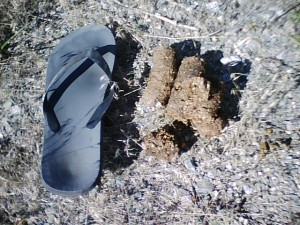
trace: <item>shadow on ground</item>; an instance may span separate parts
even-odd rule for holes
[[[228,120],[232,120],[237,121],[240,119],[239,114],[239,108],[238,108],[240,97],[241,99],[241,93],[245,88],[248,80],[247,76],[251,69],[251,62],[247,59],[242,59],[238,61],[232,61],[224,65],[220,61],[223,57],[222,51],[218,50],[214,51],[208,51],[201,55],[200,57],[204,59],[206,63],[206,75],[207,79],[217,83],[221,84],[222,95],[221,104],[220,114],[221,118],[225,121],[224,125],[226,125]]]
[[[139,92],[136,91],[139,87],[133,85],[134,74],[133,73],[133,63],[135,58],[141,47],[139,43],[134,41],[131,35],[127,31],[120,29],[116,23],[113,30],[117,29],[121,31],[116,32],[116,39],[117,47],[116,60],[113,80],[117,85],[117,99],[114,100],[108,110],[104,119],[104,169],[108,169],[112,171],[122,171],[122,168],[129,167],[138,156],[142,149],[138,143],[139,135],[136,125],[132,122],[135,108],[135,104],[139,98]]]

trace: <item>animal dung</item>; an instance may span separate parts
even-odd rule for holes
[[[144,91],[140,101],[142,105],[150,107],[155,107],[157,103],[164,107],[167,103],[170,96],[171,91],[177,71],[176,66],[176,54],[175,50],[170,47],[158,47],[154,49],[153,58],[153,64],[147,85],[146,89]]]
[[[219,83],[212,80],[208,80],[205,71],[205,62],[198,57],[187,57],[183,59],[178,70],[175,50],[169,47],[159,47],[154,50],[153,63],[147,85],[137,106],[136,117],[136,121],[140,133],[143,138],[146,153],[162,159],[172,160],[187,146],[191,147],[191,142],[186,142],[186,134],[182,135],[182,130],[186,130],[190,129],[197,133],[198,137],[203,138],[209,138],[220,134],[223,125],[223,121],[220,116],[221,94],[221,87]],[[189,136],[194,136],[190,132]]]
[[[168,104],[165,110],[166,116],[174,120],[177,120],[186,123],[190,122],[195,129],[197,130],[200,137],[209,138],[213,136],[219,135],[222,128],[222,121],[219,116],[219,111],[221,100],[221,92],[218,86],[209,81],[202,76],[205,74],[204,61],[197,57],[188,57],[183,60],[179,69],[177,77],[174,84]]]
[[[180,151],[180,149],[178,145],[176,145],[176,137],[172,131],[172,127],[168,125],[166,126],[157,130],[157,131],[149,133],[148,135],[144,137],[144,143],[147,155],[148,154],[154,156],[161,159],[169,160],[169,161],[173,160],[177,156]]]

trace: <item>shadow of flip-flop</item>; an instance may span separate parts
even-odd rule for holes
[[[112,171],[121,171],[133,163],[133,160],[137,159],[142,149],[138,142],[139,134],[135,124],[132,122],[134,117],[135,105],[139,98],[139,86],[133,85],[134,74],[133,73],[133,63],[141,47],[139,43],[135,41],[131,34],[124,29],[122,29],[116,24],[115,29],[119,30],[116,35],[117,50],[116,57],[116,67],[115,67],[113,79],[118,88],[117,99],[112,102],[104,119],[104,135],[104,169],[108,169]]]

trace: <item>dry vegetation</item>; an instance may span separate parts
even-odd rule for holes
[[[170,0],[146,1],[90,0],[86,1],[72,0],[43,1],[25,0],[1,0],[0,5],[0,156],[0,224],[232,224],[299,224],[300,218],[300,119],[300,84],[299,17],[299,4],[297,0],[251,1],[190,1]],[[105,158],[101,185],[86,196],[70,199],[52,195],[42,187],[39,173],[40,157],[43,146],[43,120],[42,103],[48,55],[60,39],[76,28],[91,23],[107,24],[115,33],[118,45],[117,62],[115,70],[115,81],[119,88],[118,97],[112,104],[104,122]],[[221,81],[223,85],[220,108],[225,124],[220,134],[210,139],[204,138],[192,129],[191,119],[185,124],[164,119],[164,108],[147,107],[138,102],[147,83],[150,69],[153,65],[153,49],[158,45],[171,46],[178,52],[179,62],[190,56],[202,57],[205,62],[205,79]],[[158,145],[150,151],[157,157],[149,155],[144,146],[147,141]],[[159,159],[161,150],[167,152],[164,157],[173,161]],[[144,142],[144,137],[149,134],[153,135]]]

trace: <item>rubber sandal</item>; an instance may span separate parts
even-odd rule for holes
[[[45,120],[44,125],[44,143],[41,166],[41,175],[44,186],[51,192],[58,195],[71,196],[80,195],[92,189],[100,180],[102,160],[102,132],[101,120],[103,115],[109,106],[112,100],[114,92],[114,86],[111,81],[111,76],[114,64],[116,47],[114,36],[108,28],[102,25],[90,25],[79,29],[71,33],[58,44],[53,51],[49,59],[48,64],[46,82],[46,91],[43,104],[43,108]]]

